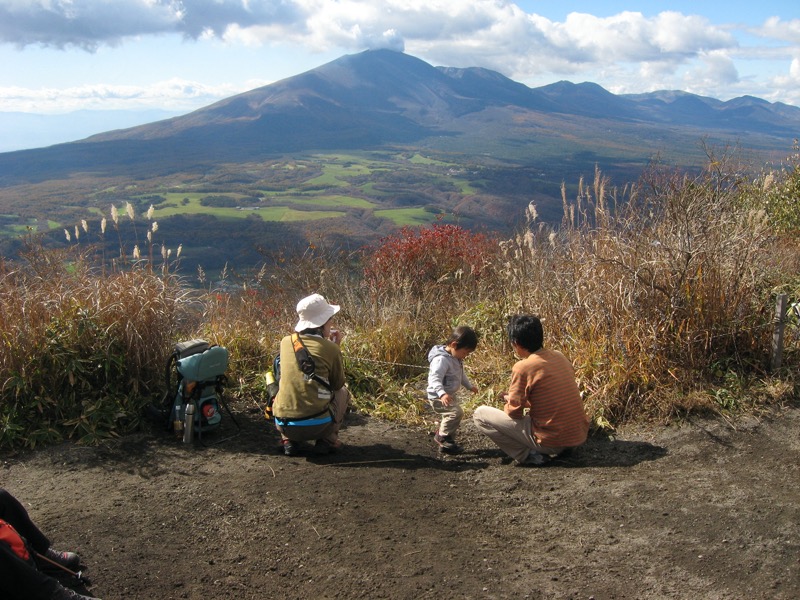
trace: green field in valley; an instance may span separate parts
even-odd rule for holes
[[[129,250],[144,243],[142,230],[148,231],[148,243],[184,248],[182,256],[205,260],[235,255],[237,261],[255,261],[254,249],[275,249],[292,244],[301,246],[308,235],[327,235],[358,244],[381,238],[399,227],[428,225],[435,222],[479,223],[486,228],[503,228],[512,213],[522,214],[535,184],[526,170],[502,165],[488,167],[418,151],[386,150],[298,154],[244,164],[216,165],[204,171],[147,179],[95,179],[90,173],[48,185],[37,198],[30,189],[0,191],[0,240],[13,241],[31,229],[48,234],[57,243],[64,243],[64,229],[71,234],[70,244],[101,242],[109,246],[117,242]],[[303,223],[331,221],[325,228],[303,228]],[[219,251],[210,253],[207,246],[212,238]],[[106,218],[106,234],[100,233],[101,218]],[[119,221],[112,224],[112,205]],[[88,231],[82,231],[82,220],[87,222]],[[214,220],[226,223],[222,229]],[[153,232],[151,221],[159,224]]]

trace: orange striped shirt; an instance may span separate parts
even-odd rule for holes
[[[557,351],[543,348],[515,364],[512,369],[511,380],[505,411],[511,417],[517,419],[522,418],[525,407],[530,409],[532,434],[537,443],[545,447],[572,447],[580,445],[586,440],[589,426],[575,378],[574,369],[564,355]]]

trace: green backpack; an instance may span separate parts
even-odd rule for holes
[[[239,426],[223,399],[223,388],[228,379],[225,375],[228,366],[229,354],[225,347],[209,344],[206,340],[196,339],[176,344],[173,352],[167,362],[165,372],[166,393],[165,404],[168,400],[171,404],[166,426],[167,429],[182,437],[185,423],[187,407],[191,406],[195,416],[191,420],[193,433],[202,441],[203,435],[220,427],[222,420],[221,408],[224,408],[238,428]]]

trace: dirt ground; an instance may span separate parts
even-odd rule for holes
[[[340,437],[347,446],[334,457],[286,457],[276,454],[276,435],[254,408],[234,407],[241,435],[213,446],[184,445],[160,430],[129,436],[101,449],[68,445],[1,457],[0,484],[14,493],[57,547],[82,553],[93,593],[104,599],[418,599],[423,598],[556,599],[800,599],[800,408],[784,408],[767,417],[735,423],[697,420],[683,427],[626,429],[612,439],[596,436],[570,457],[541,468],[520,468],[509,463],[466,419],[458,438],[468,450],[459,457],[440,456],[429,434],[350,414]],[[234,431],[233,421],[226,416],[224,430]]]

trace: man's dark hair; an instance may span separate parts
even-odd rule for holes
[[[467,348],[474,351],[477,347],[478,343],[478,335],[471,327],[461,325],[455,328],[445,345],[448,345],[453,342],[456,342],[456,349]]]
[[[507,328],[508,336],[510,341],[515,343],[532,353],[537,351],[543,347],[543,328],[539,318],[532,315],[515,315],[510,318]]]

